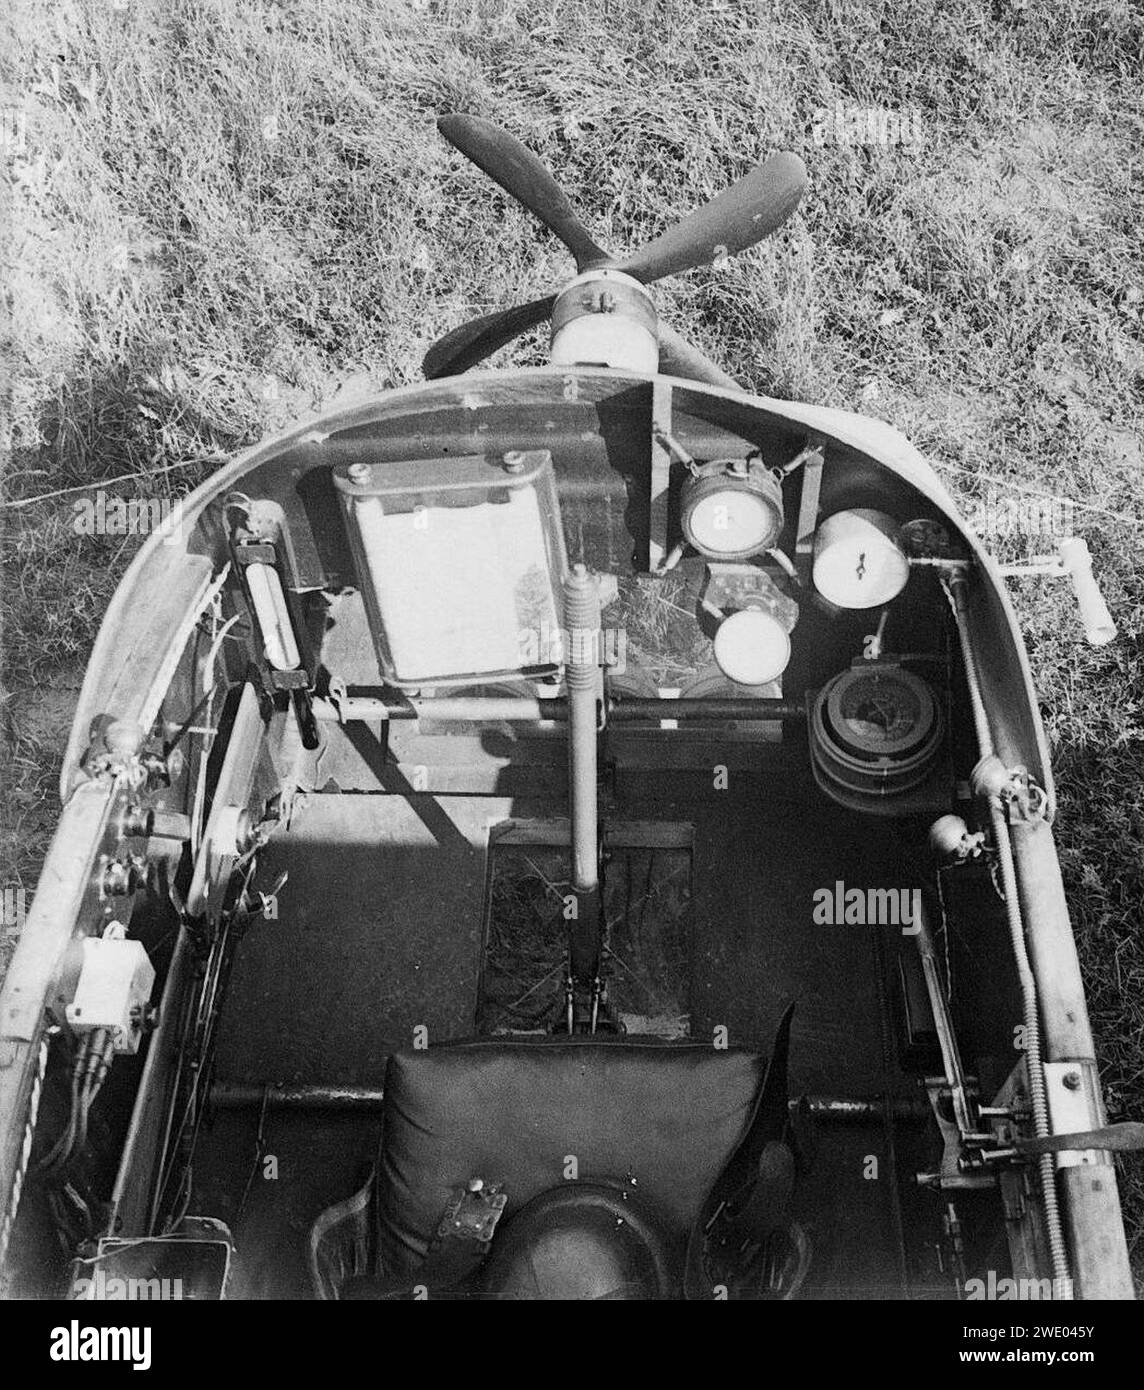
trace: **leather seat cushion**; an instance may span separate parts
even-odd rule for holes
[[[563,1038],[528,1041],[481,1040],[392,1055],[387,1066],[382,1144],[377,1173],[380,1254],[391,1273],[413,1273],[422,1261],[452,1191],[473,1177],[503,1185],[508,1197],[504,1220],[542,1191],[575,1177],[582,1181],[634,1181],[637,1191],[657,1204],[680,1238],[685,1234],[745,1128],[765,1060],[743,1049],[717,1050],[708,1044]]]

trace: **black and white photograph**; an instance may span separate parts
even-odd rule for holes
[[[1115,1363],[1099,1309],[1144,1295],[1144,5],[1116,0],[13,0],[0,49],[1,373],[0,420],[0,1326],[40,1375],[70,1361],[159,1371],[191,1366],[231,1305],[296,1304],[297,1335],[389,1337],[425,1325],[406,1302],[777,1302],[766,1329],[841,1357],[894,1343],[908,1302],[945,1365]]]

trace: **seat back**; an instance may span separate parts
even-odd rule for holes
[[[378,1240],[381,1259],[390,1274],[413,1274],[421,1263],[452,1192],[473,1177],[502,1185],[507,1194],[506,1219],[535,1196],[568,1180],[629,1182],[658,1208],[682,1242],[747,1125],[765,1065],[758,1054],[738,1049],[719,1050],[707,1044],[567,1037],[531,1040],[477,1040],[394,1054],[387,1066],[382,1144],[377,1171]]]

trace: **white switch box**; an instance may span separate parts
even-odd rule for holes
[[[141,1042],[143,1024],[156,973],[141,942],[119,938],[87,937],[82,942],[82,961],[75,996],[66,1009],[67,1022],[75,1033],[84,1034],[100,1029],[111,1029],[115,1053],[136,1053]]]

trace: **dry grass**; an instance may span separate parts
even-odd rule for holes
[[[635,246],[777,147],[799,149],[810,165],[813,189],[789,230],[720,271],[695,272],[662,288],[664,312],[752,389],[865,410],[893,421],[940,462],[1037,484],[1119,513],[1142,512],[1140,423],[1144,400],[1140,72],[1144,54],[1140,8],[1113,0],[772,0],[389,0],[171,0],[67,0],[38,6],[18,0],[3,48],[7,499],[128,472],[146,495],[175,494],[206,474],[211,460],[345,389],[413,381],[427,342],[468,315],[540,293],[568,266],[560,247],[434,135],[433,116],[446,109],[475,110],[517,131],[556,169],[594,232],[616,250]],[[1084,649],[1061,591],[1028,581],[1019,595],[1063,787],[1060,835],[1110,1099],[1117,1114],[1144,1113],[1144,949],[1139,932],[1144,814],[1141,528],[1080,515],[1123,633],[1113,648]],[[6,512],[3,612],[6,700],[4,879],[32,883],[52,812],[52,786],[70,695],[131,542],[76,537],[69,498]],[[814,143],[814,112],[839,100],[919,111],[922,144],[887,148]],[[1127,1179],[1134,1240],[1144,1228],[1144,1192],[1137,1171]],[[951,476],[969,501],[982,493],[971,477]]]

